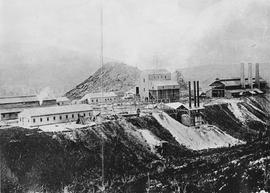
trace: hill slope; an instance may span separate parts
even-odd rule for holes
[[[83,82],[78,85],[73,89],[66,93],[66,96],[73,99],[75,98],[79,98],[83,96],[87,93],[89,93],[100,92],[101,90],[102,84],[103,86],[103,91],[107,92],[108,91],[115,91],[119,92],[123,91],[127,91],[135,86],[136,81],[139,77],[140,71],[138,68],[127,65],[123,63],[108,63],[103,66],[103,69],[99,68],[96,72]]]
[[[45,133],[35,129],[11,128],[0,128],[0,162],[2,192],[45,192],[43,191],[58,193],[63,192],[63,187],[69,192],[101,192],[101,144],[104,143],[104,160],[105,188],[106,192],[119,193],[119,192],[140,193],[145,192],[150,178],[150,192],[172,192],[186,185],[187,192],[198,192],[202,193],[217,192],[221,193],[234,192],[256,192],[260,189],[270,190],[269,171],[269,137],[265,135],[259,135],[259,130],[264,130],[269,112],[269,96],[260,96],[237,100],[217,101],[208,105],[204,115],[209,123],[216,127],[208,128],[188,128],[175,121],[164,113],[155,112],[151,115],[125,118],[121,117],[94,125],[82,130],[74,130],[69,132]],[[248,133],[255,139],[244,144],[227,148],[228,143],[236,142],[234,138],[245,140]],[[195,151],[193,150],[221,147],[223,148]]]

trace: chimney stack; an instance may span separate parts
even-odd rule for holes
[[[241,63],[240,75],[240,79],[241,87],[244,88],[245,88],[245,72],[244,63]]]
[[[197,106],[200,107],[200,103],[199,94],[199,81],[197,81]]]
[[[189,80],[188,84],[189,92],[189,108],[191,108],[191,82]]]
[[[196,88],[196,81],[193,81],[194,85],[194,107],[197,107],[197,100],[196,97],[197,99],[196,95],[196,91],[197,93]]]
[[[253,85],[252,70],[252,63],[248,63],[248,81],[250,89],[253,89]]]
[[[259,63],[256,63],[255,70],[255,82],[257,86],[258,89],[260,89],[260,81],[259,68]]]

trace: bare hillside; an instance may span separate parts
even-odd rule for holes
[[[140,73],[140,71],[138,68],[127,65],[123,63],[108,63],[103,66],[104,67],[99,69],[92,75],[87,79],[78,85],[73,89],[66,93],[66,96],[73,99],[75,98],[79,98],[83,96],[87,93],[89,93],[100,92],[101,90],[102,84],[103,86],[103,91],[107,92],[108,91],[122,92],[127,91],[135,86],[135,85]]]

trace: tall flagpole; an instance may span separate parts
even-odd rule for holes
[[[103,100],[103,62],[104,64],[103,57],[103,0],[100,0],[100,57],[101,73],[101,96]],[[104,185],[104,141],[102,137],[101,151],[102,157],[102,191],[103,193],[105,188]]]

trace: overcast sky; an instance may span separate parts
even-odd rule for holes
[[[270,17],[269,12],[270,0],[264,0],[103,0],[104,14],[104,53],[106,60],[117,60],[143,68],[151,68],[154,64],[154,57],[158,55],[158,67],[179,68],[189,65],[198,65],[211,62],[237,62],[241,60],[258,60],[264,62],[268,59],[266,55],[257,55],[263,51],[269,53],[269,38],[268,29]],[[100,0],[1,0],[0,46],[17,45],[21,50],[34,49],[41,49],[46,50],[47,47],[55,47],[59,49],[68,50],[89,55],[94,58],[98,59],[100,42],[100,11]]]

